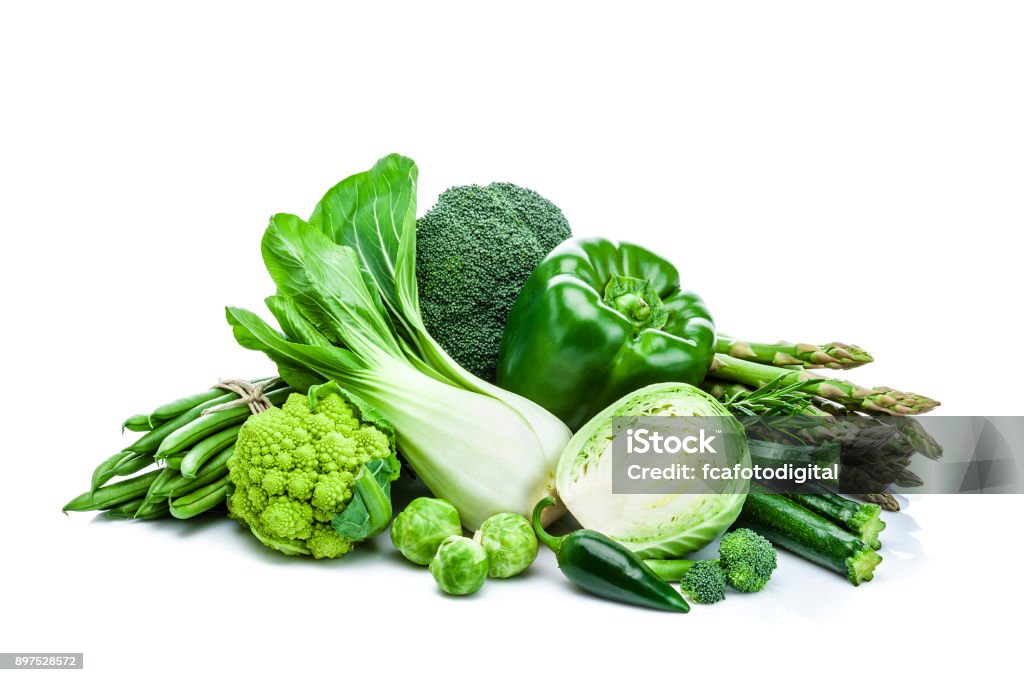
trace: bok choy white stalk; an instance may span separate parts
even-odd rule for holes
[[[538,500],[554,492],[554,470],[571,433],[561,421],[535,403],[480,380],[457,365],[426,332],[420,313],[415,272],[416,165],[409,159],[392,154],[369,171],[348,178],[328,192],[308,222],[289,214],[274,215],[262,241],[263,259],[278,289],[266,302],[283,331],[279,332],[251,311],[228,307],[227,317],[241,346],[263,352],[277,364],[282,378],[299,390],[328,379],[335,381],[353,396],[370,404],[394,426],[401,455],[435,495],[453,503],[467,527],[475,529],[494,513],[512,511],[527,515]]]

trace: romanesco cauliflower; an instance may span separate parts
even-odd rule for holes
[[[311,388],[309,395],[292,394],[281,408],[274,407],[249,418],[239,433],[234,452],[227,463],[234,489],[228,500],[229,514],[248,527],[264,544],[287,554],[306,554],[318,558],[335,558],[348,552],[360,537],[345,537],[335,530],[334,517],[345,510],[353,499],[360,497],[358,481],[361,471],[368,485],[382,485],[386,495],[389,482],[398,476],[399,469],[391,427],[379,419],[370,419],[343,396],[333,383]],[[354,512],[365,519],[370,501],[358,499],[360,509]],[[390,505],[388,501],[386,515],[390,521]]]

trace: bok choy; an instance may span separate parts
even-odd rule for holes
[[[331,379],[352,395],[370,404],[395,427],[399,452],[433,493],[456,506],[465,525],[473,530],[498,511],[529,514],[536,502],[553,492],[556,462],[571,433],[564,424],[537,404],[478,379],[454,362],[427,332],[421,316],[415,271],[416,191],[417,168],[410,159],[393,154],[379,161],[371,170],[345,179],[326,194],[308,222],[288,213],[273,216],[261,242],[264,262],[278,289],[266,302],[281,332],[250,311],[229,307],[226,315],[241,346],[263,352],[278,366],[281,377],[299,391]]]

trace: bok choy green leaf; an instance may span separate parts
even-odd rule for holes
[[[434,494],[454,503],[467,527],[476,528],[488,517],[503,510],[527,514],[537,501],[553,491],[556,461],[570,434],[564,424],[538,405],[480,380],[456,364],[427,333],[420,314],[415,274],[415,165],[406,158],[391,155],[366,172],[337,184],[318,206],[310,223],[287,213],[274,216],[263,238],[263,258],[278,291],[267,302],[284,333],[277,331],[252,312],[229,307],[226,314],[240,345],[263,352],[277,364],[284,379],[298,389],[330,379],[373,407],[396,428],[398,446],[408,463]]]

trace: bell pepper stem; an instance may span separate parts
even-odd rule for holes
[[[617,275],[612,275],[606,288],[604,298],[605,303],[629,319],[638,330],[650,328],[661,329],[669,319],[664,305],[652,284],[646,279]]]
[[[628,317],[639,322],[644,322],[650,317],[651,311],[650,305],[640,296],[635,294],[625,294],[614,299],[614,307],[625,314]]]
[[[554,536],[547,532],[541,523],[541,517],[543,510],[555,504],[554,497],[548,496],[539,501],[533,510],[532,519],[532,523],[535,533],[540,541],[547,546],[557,555],[566,536]]]

